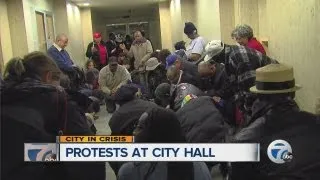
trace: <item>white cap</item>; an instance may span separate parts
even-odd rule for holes
[[[213,40],[211,41],[206,45],[205,49],[206,55],[204,59],[204,62],[206,62],[210,60],[215,56],[221,53],[224,48],[224,45],[221,40]]]

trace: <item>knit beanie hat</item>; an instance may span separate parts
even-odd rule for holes
[[[197,31],[197,29],[193,23],[191,22],[187,22],[185,23],[184,32],[186,34],[191,34],[195,31]]]

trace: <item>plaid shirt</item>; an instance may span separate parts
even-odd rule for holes
[[[252,95],[249,90],[253,86],[255,85],[256,69],[272,63],[277,63],[277,61],[272,59],[253,49],[248,48],[243,46],[227,45],[225,47],[225,63],[226,71],[229,77],[228,82],[224,87],[224,92],[222,96],[227,99],[233,97],[238,104],[241,109],[247,104],[246,101],[252,101]]]

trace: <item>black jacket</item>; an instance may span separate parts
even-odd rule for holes
[[[320,135],[320,118],[312,114],[306,112],[300,111],[296,104],[293,100],[284,100],[276,103],[262,102],[256,101],[253,107],[253,117],[252,121],[247,128],[242,129],[239,133],[236,134],[232,141],[235,142],[253,142],[260,143],[260,163],[232,163],[232,179],[260,179],[258,180],[270,179],[274,180],[281,179],[320,179],[320,158],[319,154],[320,150],[320,144],[318,143]],[[267,156],[267,148],[271,142],[280,139],[287,141],[291,145],[293,156],[292,161],[282,164],[273,163]]]
[[[107,63],[108,57],[108,53],[106,57],[106,62],[105,64],[101,64],[100,59],[99,47],[97,43],[92,42],[88,44],[86,54],[87,57],[92,59],[97,67],[100,69],[100,67],[102,67],[106,65],[107,65],[108,61]],[[108,48],[105,42],[101,41],[101,45],[105,46],[107,53],[109,52]],[[97,51],[93,53],[92,54],[92,49],[93,45],[97,50],[99,51]]]
[[[112,132],[111,135],[132,135],[134,128],[140,117],[149,107],[156,107],[157,105],[151,102],[139,99],[135,99],[133,100],[128,102],[122,105],[112,116],[109,122],[109,126],[110,126]]]
[[[118,47],[117,46],[116,42],[109,40],[105,42],[108,52],[108,57],[115,56],[115,51],[113,54],[112,51],[113,50]]]
[[[225,70],[225,69],[224,65],[219,63],[219,64],[216,65],[216,72],[214,76],[212,77],[207,78],[203,79],[203,87],[204,91],[207,91],[206,94],[207,95],[212,97],[215,96],[221,97],[224,93],[222,92],[223,90],[223,85],[227,82],[228,78],[228,76]]]
[[[135,99],[133,100],[128,102],[122,105],[112,116],[109,122],[109,125],[112,132],[111,135],[129,135],[129,136],[133,135],[133,131],[141,115],[150,107],[156,107],[157,105],[149,101],[147,101],[139,99]],[[117,175],[118,172],[122,164],[126,163],[124,162],[109,162],[110,165],[116,175]]]
[[[163,65],[159,65],[155,70],[151,71],[148,72],[147,77],[147,84],[149,96],[151,98],[155,98],[155,94],[154,93],[156,88],[162,83],[168,83],[165,67]]]
[[[206,96],[202,96],[192,100],[185,105],[176,112],[180,122],[182,128],[185,134],[188,143],[219,143],[223,142],[226,134],[226,128],[223,117],[220,113],[216,108],[211,98]]]
[[[18,84],[13,83],[6,87],[7,81],[1,89],[1,162],[6,165],[1,167],[1,179],[7,180],[23,179],[27,180],[54,179],[91,179],[94,175],[94,179],[105,179],[105,165],[101,163],[57,163],[53,164],[35,163],[24,163],[24,142],[34,143],[38,142],[47,143],[54,143],[59,130],[64,130],[64,134],[69,135],[91,135],[93,134],[89,128],[83,113],[75,102],[67,101],[68,97],[61,91],[52,86],[44,85],[37,81],[33,80],[29,80]],[[88,171],[93,172],[89,176]]]

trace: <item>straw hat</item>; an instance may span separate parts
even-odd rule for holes
[[[295,84],[293,68],[289,66],[282,64],[272,64],[265,66],[256,70],[256,85],[250,88],[250,91],[254,93],[263,94],[276,94],[294,92],[301,88],[299,85]]]
[[[224,45],[221,40],[213,40],[211,41],[206,45],[205,49],[206,55],[204,59],[204,62],[206,62],[210,60],[215,56],[221,53],[224,48]]]

